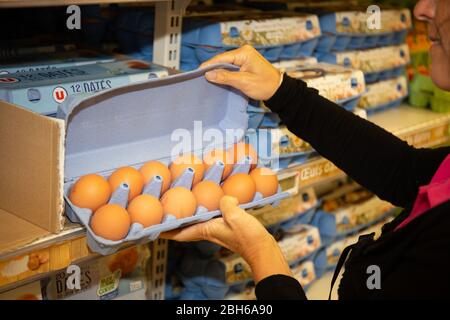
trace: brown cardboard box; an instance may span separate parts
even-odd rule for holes
[[[64,207],[63,196],[64,138],[64,121],[39,115],[26,109],[0,100],[0,247],[0,254],[10,251],[22,245],[49,234],[61,231],[64,223],[63,211]]]

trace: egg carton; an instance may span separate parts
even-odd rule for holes
[[[306,225],[298,225],[290,229],[291,234],[286,233],[282,238],[277,241],[290,266],[294,268],[303,263],[310,261],[314,263],[317,257],[317,252],[321,246],[321,241],[318,229],[312,226]],[[246,261],[238,254],[226,254],[222,257],[218,256],[215,274],[214,278],[231,288],[236,289],[247,285],[252,282],[252,272],[250,267]],[[184,277],[191,277],[197,268],[194,265],[196,260],[191,257],[186,257],[189,261],[189,271],[184,271]]]
[[[285,64],[282,68],[287,75],[294,78],[300,79],[306,82],[308,86],[317,89],[322,96],[334,102],[349,111],[355,110],[359,100],[366,90],[366,85],[364,75],[362,71],[328,63],[321,63],[304,65],[302,59],[296,63],[294,61],[289,65]],[[260,128],[276,128],[280,126],[281,120],[277,114],[273,113],[262,103],[254,101],[249,104],[247,111],[249,114],[249,128],[253,129]]]
[[[131,56],[137,59],[142,59],[148,61],[153,61],[154,21],[154,7],[147,7],[145,8],[124,8],[120,10],[115,21],[115,34],[122,52]]]
[[[9,74],[19,72],[29,72],[76,66],[86,65],[100,63],[114,62],[116,58],[112,56],[103,54],[90,50],[74,50],[76,51],[61,52],[46,54],[38,54],[19,59],[10,59],[1,63],[0,66],[0,75]]]
[[[196,121],[204,121],[208,123],[208,129],[214,129],[224,134],[229,145],[244,138],[244,134],[247,124],[245,113],[248,101],[242,94],[230,88],[209,83],[204,77],[204,73],[218,67],[234,70],[238,69],[230,65],[216,65],[197,71],[171,76],[157,80],[128,85],[84,98],[71,97],[58,109],[58,117],[67,121],[64,195],[69,219],[83,224],[87,230],[87,242],[91,249],[102,254],[109,254],[116,251],[126,242],[140,243],[157,239],[161,233],[208,220],[221,215],[219,210],[209,212],[200,206],[194,216],[177,220],[173,215],[167,214],[161,224],[144,228],[139,223],[134,223],[125,239],[118,241],[104,239],[94,234],[89,224],[92,213],[89,209],[79,208],[70,202],[68,195],[71,187],[80,176],[90,173],[96,173],[106,177],[116,169],[125,166],[139,167],[148,160],[158,160],[168,165],[172,159],[171,152],[179,143],[169,139],[174,130],[184,130],[192,136],[196,134]],[[277,194],[264,198],[257,192],[252,202],[239,206],[244,209],[273,204],[290,195],[279,188]],[[189,167],[181,176],[172,183],[172,187],[182,186],[190,189],[195,171]],[[206,174],[204,179],[220,183],[224,165],[218,161]],[[156,177],[144,187],[143,192],[158,197],[163,182],[161,177]],[[128,186],[124,184],[112,194],[111,201],[126,207]],[[235,165],[231,174],[246,173],[250,170],[251,157],[246,157]],[[190,152],[199,156],[208,150],[225,146],[210,143],[201,148],[182,150],[186,153]],[[148,123],[159,124],[153,126]],[[178,117],[173,117],[174,112]]]
[[[45,115],[52,115],[56,114],[59,104],[64,102],[69,97],[75,95],[93,93],[118,87],[127,84],[135,82],[143,81],[154,78],[159,78],[167,76],[168,72],[167,68],[137,60],[124,60],[114,62],[93,64],[80,66],[71,66],[46,70],[41,70],[29,72],[22,72],[6,75],[0,75],[0,99],[19,105],[36,112]]]
[[[402,9],[400,10],[383,10],[380,16],[381,19],[380,24],[382,28],[368,28],[368,16],[366,12],[351,11],[330,13],[319,16],[322,35],[318,44],[316,50],[320,52],[327,52],[366,49],[401,44],[405,42],[408,31],[412,28],[411,15],[409,9]]]
[[[269,207],[269,206],[256,210],[252,210],[251,214],[261,222],[272,234],[276,234],[280,230],[288,230],[295,225],[300,224],[310,224],[315,212],[320,205],[320,203],[315,194],[314,189],[310,188],[304,190],[288,198],[281,200],[279,206],[275,207]]]
[[[369,115],[388,109],[396,107],[400,105],[408,95],[408,84],[406,76],[401,76],[394,79],[382,81],[372,84],[367,85],[367,92],[364,94],[359,102],[358,107],[366,110]]]
[[[289,16],[280,18],[273,14],[265,14],[250,20],[236,17],[220,17],[223,21],[218,21],[217,17],[188,18],[184,19],[181,55],[181,63],[183,68],[190,69],[196,68],[203,62],[210,59],[216,55],[241,46],[248,43],[253,46],[269,61],[298,58],[304,56],[311,56],[319,42],[320,30],[318,18],[314,15],[303,15]]]
[[[295,279],[299,281],[304,291],[307,291],[315,281],[323,275],[322,271],[322,267],[324,259],[322,253],[316,253],[309,259],[301,262],[295,265],[291,265],[291,270]],[[230,299],[238,299],[242,298],[244,299],[253,297],[254,292],[254,284],[253,280],[249,280],[239,284],[235,284],[231,286],[228,292]]]
[[[409,64],[411,59],[408,45],[404,44],[396,46],[391,46],[365,50],[340,52],[322,53],[316,53],[316,56],[319,61],[329,63],[336,64],[351,68],[357,69],[363,71],[366,83],[372,83],[379,81],[397,77],[405,73],[406,66]]]
[[[353,234],[366,228],[393,215],[397,211],[390,204],[375,197],[374,197],[360,204],[353,205],[331,212],[327,212],[322,210],[318,210],[313,217],[311,224],[319,228],[322,238],[323,245],[327,245],[338,239]]]
[[[353,244],[357,242],[360,236],[372,233],[379,235],[381,234],[382,227],[393,219],[392,217],[388,217],[376,223],[363,229],[356,232],[337,239],[333,242],[326,246],[323,246],[320,250],[320,254],[324,254],[326,257],[326,264],[322,264],[318,265],[319,273],[323,274],[334,270],[343,251],[346,247]]]

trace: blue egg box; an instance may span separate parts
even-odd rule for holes
[[[266,47],[261,47],[255,46],[256,50],[260,52],[267,60],[273,62],[284,59],[293,59],[312,55],[319,41],[318,37],[304,42],[285,45]],[[180,57],[182,69],[186,71],[196,69],[202,63],[210,59],[219,54],[237,48],[235,47],[219,47],[207,45],[199,45],[184,43],[182,43],[181,50],[181,57]]]
[[[362,35],[340,34],[336,34],[324,32],[321,36],[315,49],[315,51],[320,53],[339,52],[351,50],[359,50],[403,44],[405,42],[408,32],[407,30],[400,31],[382,34]]]
[[[410,27],[408,27],[410,21],[409,12],[399,12],[399,17],[404,24],[404,29],[392,31],[366,33],[356,32],[352,33],[346,32],[341,32],[337,31],[337,20],[336,13],[332,13],[321,15],[319,19],[322,35],[319,43],[317,47],[317,51],[324,52],[356,50],[394,45],[398,45],[404,43]],[[351,15],[343,18],[342,25],[346,26],[350,26],[352,17],[352,13]],[[357,18],[356,16],[352,18]]]
[[[337,240],[355,233],[362,230],[383,220],[388,217],[393,215],[396,211],[395,207],[394,209],[389,210],[372,221],[368,223],[359,225],[351,229],[349,229],[344,232],[338,231],[336,221],[335,215],[332,213],[326,212],[322,210],[317,210],[311,222],[311,224],[319,229],[322,239],[323,245],[327,246]],[[349,223],[349,221],[345,222],[343,223]]]
[[[385,70],[378,72],[368,73],[364,73],[366,84],[371,84],[376,82],[390,79],[399,77],[400,76],[406,72],[406,68],[405,66],[402,66],[391,69]]]
[[[258,161],[262,166],[271,168],[272,170],[276,171],[288,168],[289,166],[298,165],[304,163],[311,158],[317,155],[316,151],[312,149],[307,151],[282,154],[278,154],[272,150],[272,146],[275,142],[271,131],[272,129],[257,129],[247,131],[246,135],[246,139],[258,152]],[[281,137],[280,143],[283,145],[285,137]]]
[[[172,151],[180,143],[170,138],[175,130],[181,130],[195,137],[197,120],[206,125],[202,130],[213,129],[223,134],[226,145],[208,144],[195,149],[183,150],[184,153],[191,152],[201,157],[203,153],[217,147],[228,147],[244,138],[247,122],[246,110],[248,101],[241,93],[228,87],[211,84],[204,77],[204,73],[218,67],[234,70],[238,69],[230,65],[216,65],[204,69],[124,86],[86,97],[70,97],[58,108],[58,117],[66,121],[65,171],[64,192],[68,218],[84,225],[87,230],[87,243],[93,251],[103,254],[109,254],[116,251],[126,242],[138,243],[156,239],[160,233],[208,220],[221,215],[219,210],[209,212],[200,206],[194,216],[178,220],[170,214],[165,216],[161,224],[145,228],[135,222],[124,240],[116,241],[104,239],[94,234],[89,225],[92,212],[88,209],[79,208],[72,204],[68,198],[71,187],[79,177],[93,172],[107,177],[116,169],[125,166],[139,167],[149,160],[158,160],[168,165],[176,155],[171,155]],[[258,192],[252,202],[240,206],[245,209],[272,204],[290,195],[280,190],[278,194],[265,198]],[[172,187],[177,186],[191,188],[194,170],[189,167],[178,179],[172,182]],[[112,194],[111,202],[120,204],[125,207],[128,197],[128,186],[124,184]],[[159,197],[163,178],[156,177],[145,186],[143,193]],[[205,174],[204,178],[220,184],[224,164],[219,162]],[[251,160],[248,156],[234,166],[232,174],[249,171]]]
[[[228,292],[241,292],[254,281],[249,277],[238,281],[232,282],[227,281],[227,272],[225,264],[221,260],[214,258],[201,258],[194,254],[184,254],[183,261],[177,273],[182,279],[185,289],[181,295],[181,299],[193,298],[202,299],[223,299]],[[298,266],[306,262],[311,261],[314,265],[314,272],[317,273],[316,265],[320,267],[324,264],[323,255],[318,255],[319,249],[294,261],[289,261],[289,265],[293,268]],[[245,267],[236,259],[236,264],[232,267],[236,274],[243,272]],[[306,269],[302,271],[302,276],[306,278],[308,274]],[[237,259],[240,256],[234,255]]]
[[[380,105],[371,107],[372,108],[365,109],[367,113],[369,116],[386,110],[395,108],[401,105],[406,97],[404,97],[399,99],[398,99],[385,104]]]
[[[120,11],[115,21],[115,35],[118,43],[124,53],[138,59],[149,61],[153,60],[154,23],[154,9],[150,7],[143,10],[141,9]]]
[[[222,23],[237,23],[234,25],[230,26],[229,34],[231,38],[239,38],[241,30],[239,30],[242,25],[246,25],[249,20],[240,20],[238,15],[236,16],[234,21],[217,21],[217,19],[211,19],[211,17],[200,18],[196,17],[191,18],[187,17],[183,20],[183,28],[182,43],[193,45],[204,45],[216,47],[221,47],[229,49],[235,48],[237,46],[231,46],[224,43],[222,32]],[[317,28],[319,35],[320,33],[319,26],[316,15],[309,15],[303,19],[307,19],[301,22],[304,23],[305,30],[312,31]],[[294,42],[287,44],[280,44],[275,47],[286,47],[287,51],[292,50],[296,51],[298,46],[303,43],[307,43],[315,37],[310,37],[303,41]],[[276,16],[272,14],[263,16],[255,16],[255,19],[251,20],[251,23],[256,22],[259,20],[266,20],[269,22]],[[274,47],[272,46],[257,45],[253,43],[256,47],[261,48]],[[285,19],[297,18],[290,16],[280,18]],[[276,15],[277,20],[281,17],[277,16]]]
[[[249,129],[268,128],[276,128],[280,126],[282,122],[278,114],[272,112],[264,108],[257,106],[257,104],[252,104],[248,106],[247,111],[249,119],[248,126]],[[354,111],[357,106],[360,99],[362,95],[357,95],[349,98],[336,101],[337,104],[341,106],[348,111]]]
[[[375,72],[364,72],[364,76],[366,84],[371,84],[380,81],[395,78],[400,76],[405,73],[406,69],[406,65],[402,65],[394,68],[391,68]],[[317,53],[315,55],[319,62],[324,62],[333,64],[337,64],[337,59],[336,54],[332,53]],[[345,67],[352,67],[352,63],[349,58],[345,58],[343,65]]]

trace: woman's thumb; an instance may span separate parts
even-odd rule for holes
[[[229,196],[225,196],[221,198],[220,203],[220,211],[221,211],[224,218],[227,223],[232,224],[237,219],[239,219],[239,216],[246,213],[244,210],[239,207],[238,206],[239,203],[237,198]]]

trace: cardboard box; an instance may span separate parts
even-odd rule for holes
[[[66,100],[68,96],[93,93],[121,86],[127,84],[147,80],[151,78],[155,78],[164,77],[168,75],[167,69],[145,62],[137,60],[126,60],[115,62],[80,66],[76,66],[29,72],[24,72],[0,76],[0,100],[4,100],[27,108],[41,114],[48,115],[55,114],[57,110],[58,105]]]
[[[367,92],[363,94],[358,104],[358,107],[368,110],[373,109],[390,104],[390,103],[398,101],[399,102],[403,99],[407,97],[408,93],[408,83],[405,75],[397,78],[393,79],[386,80],[367,85]]]
[[[67,280],[71,274],[67,274],[65,270],[56,273],[48,279],[42,281],[42,293],[45,300],[137,300],[146,300],[147,282],[148,284],[147,271],[147,265],[150,255],[150,251],[147,245],[140,245],[123,250],[110,256],[100,258],[87,262],[78,265],[81,270],[80,289],[68,289]]]

